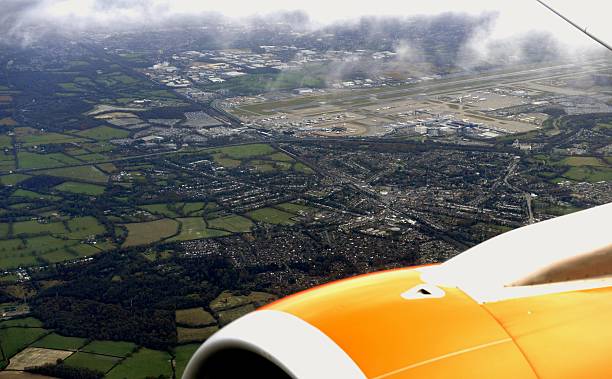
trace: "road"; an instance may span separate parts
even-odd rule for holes
[[[531,194],[527,193],[524,193],[524,196],[527,204],[528,214],[528,222],[529,224],[533,224],[535,222],[532,210],[532,198]]]
[[[313,162],[306,161],[298,155],[283,149],[282,151],[288,154],[297,160],[307,165],[320,175],[324,176],[337,184],[338,188],[349,184],[355,191],[361,193],[380,207],[381,211],[387,210],[392,214],[405,218],[417,221],[416,227],[427,234],[441,239],[455,247],[460,251],[463,251],[472,245],[446,232],[444,228],[420,217],[416,212],[402,211],[394,207],[391,201],[382,197],[380,193],[371,185],[369,181],[364,181],[342,172],[334,170],[330,171],[323,168]]]
[[[531,193],[525,191],[509,183],[509,179],[516,173],[516,169],[518,166],[518,159],[515,159],[511,168],[505,176],[503,180],[504,184],[509,188],[513,190],[518,193],[522,194],[526,202],[527,214],[527,220],[528,224],[534,224],[535,220],[532,209],[532,197]]]

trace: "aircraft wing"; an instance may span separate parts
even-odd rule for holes
[[[278,301],[233,322],[214,335],[199,348],[186,368],[183,379],[252,377],[256,378],[345,379],[352,378],[391,379],[424,378],[536,378],[543,379],[612,378],[612,365],[609,360],[612,341],[612,203],[510,231],[474,247],[440,265],[400,269],[369,274],[324,285]]]
[[[586,27],[582,27],[577,24],[569,18],[565,16],[542,0],[536,0],[545,7],[570,24],[598,43],[600,44],[612,52],[612,46],[602,40],[588,31]]]

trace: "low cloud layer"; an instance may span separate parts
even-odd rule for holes
[[[266,15],[280,12],[303,11],[307,16],[310,28],[320,28],[338,22],[350,22],[365,16],[379,16],[408,17],[422,15],[434,15],[444,13],[457,13],[471,15],[496,14],[495,24],[483,29],[478,41],[474,41],[472,48],[481,53],[492,49],[492,41],[509,41],[522,38],[530,34],[539,35],[546,33],[553,36],[559,46],[574,49],[594,46],[594,42],[589,39],[544,8],[534,0],[520,0],[497,2],[482,0],[447,0],[413,1],[380,0],[375,2],[357,2],[345,0],[334,1],[322,0],[299,1],[283,0],[266,0],[238,2],[223,2],[208,0],[0,0],[0,34],[5,42],[26,44],[46,32],[76,32],[86,30],[112,31],[132,28],[166,26],[182,22],[202,22],[211,17],[217,19],[224,17],[239,22],[258,15],[257,21],[266,20]],[[549,0],[550,4],[607,41],[612,41],[612,30],[606,25],[611,6],[604,2],[593,0]]]

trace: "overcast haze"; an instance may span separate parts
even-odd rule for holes
[[[495,12],[497,17],[494,27],[486,32],[486,39],[507,39],[534,31],[549,32],[565,44],[574,48],[591,47],[593,42],[533,0],[496,1],[470,0],[461,1],[453,0],[402,1],[392,0],[362,1],[313,0],[307,1],[283,0],[233,1],[185,0],[0,0],[3,12],[0,16],[0,29],[6,37],[16,39],[24,38],[24,30],[32,26],[50,26],[57,30],[79,30],[88,28],[103,27],[119,29],[126,26],[151,25],[159,24],[185,17],[198,17],[212,12],[236,19],[246,18],[253,15],[265,15],[274,12],[300,10],[306,12],[315,27],[338,21],[349,21],[364,16],[403,16],[428,15],[448,12],[478,14]],[[608,42],[612,41],[612,29],[607,25],[612,6],[605,2],[593,0],[572,1],[568,0],[548,0],[551,5]]]

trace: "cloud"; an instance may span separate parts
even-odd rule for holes
[[[305,11],[312,27],[320,27],[337,22],[344,22],[366,16],[379,16],[406,17],[424,15],[434,15],[448,12],[475,15],[497,13],[495,26],[487,30],[486,41],[509,39],[530,34],[550,33],[563,45],[572,48],[581,48],[585,46],[593,46],[594,42],[545,9],[534,0],[493,1],[487,0],[441,0],[415,1],[380,0],[374,1],[334,0],[313,0],[307,1],[285,0],[231,1],[205,0],[0,0],[0,34],[4,40],[23,42],[35,38],[36,34],[48,31],[74,32],[85,30],[122,30],[128,28],[153,27],[178,23],[182,20],[195,21],[213,16],[217,19],[224,17],[237,21],[256,16],[258,21],[266,20],[267,15],[278,12]],[[548,0],[552,5],[605,40],[612,41],[612,28],[608,27],[608,18],[612,5],[596,0]]]

